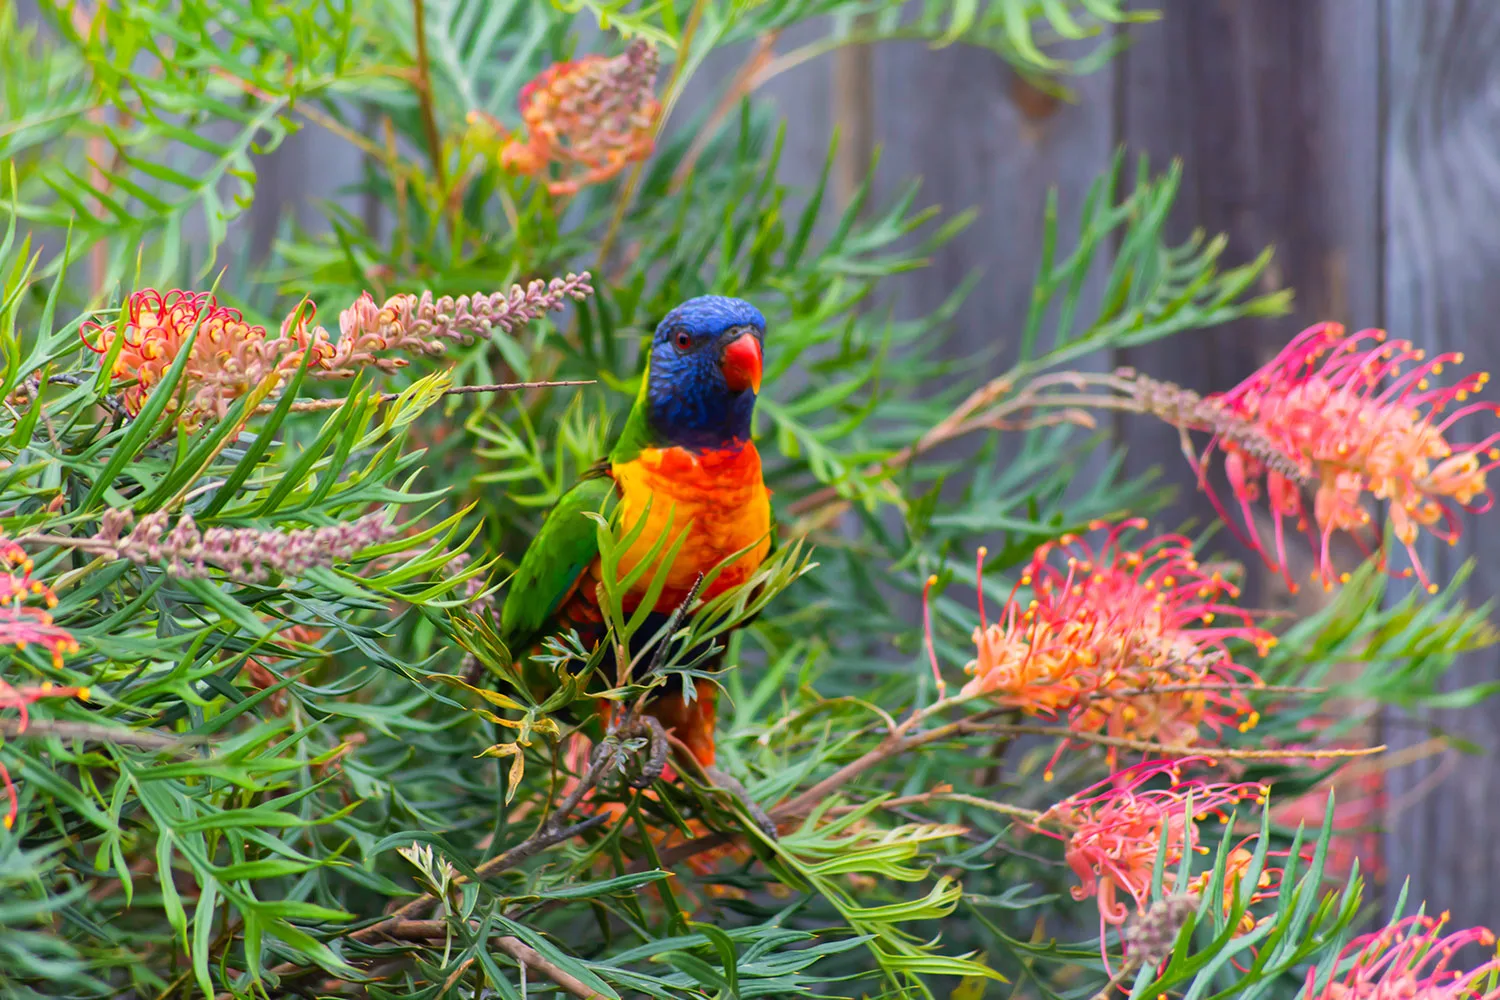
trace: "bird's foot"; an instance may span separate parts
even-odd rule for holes
[[[754,821],[759,829],[771,840],[778,839],[778,831],[775,823],[768,814],[752,797],[744,785],[735,778],[713,766],[704,766],[705,774],[715,787],[728,793],[737,800]]]
[[[669,747],[667,736],[659,720],[652,716],[641,714],[627,720],[610,735],[620,741],[644,737],[647,742],[645,756],[641,763],[639,772],[628,779],[629,786],[638,790],[645,790],[664,773]]]

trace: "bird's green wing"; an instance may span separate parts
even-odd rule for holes
[[[583,574],[598,555],[595,522],[585,513],[601,511],[613,496],[615,484],[605,471],[592,472],[569,490],[547,516],[538,534],[533,538],[509,584],[501,616],[501,638],[517,660],[526,656],[531,645],[551,631],[555,616]]]

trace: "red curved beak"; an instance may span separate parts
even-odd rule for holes
[[[763,358],[760,342],[753,332],[748,331],[741,334],[724,348],[720,362],[721,370],[730,389],[738,392],[749,388],[758,394],[761,385]]]

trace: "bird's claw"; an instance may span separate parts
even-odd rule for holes
[[[629,787],[643,791],[656,781],[664,772],[669,746],[666,734],[659,720],[652,716],[642,714],[628,720],[610,735],[617,741],[645,736],[647,741],[646,752],[638,773],[627,780]]]
[[[705,766],[704,772],[714,786],[726,792],[736,799],[750,816],[757,826],[770,840],[778,839],[778,831],[775,823],[768,814],[751,796],[746,788],[737,779],[713,766]]]

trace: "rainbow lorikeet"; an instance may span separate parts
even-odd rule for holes
[[[687,531],[639,638],[651,638],[678,608],[691,600],[703,574],[740,552],[702,591],[706,600],[751,578],[771,551],[773,520],[759,454],[750,437],[750,423],[762,376],[765,319],[752,304],[735,298],[704,296],[688,300],[667,314],[655,331],[639,393],[611,454],[561,497],[528,547],[510,583],[501,618],[501,639],[519,658],[546,637],[573,628],[587,646],[606,636],[595,593],[601,572],[595,522],[584,514],[613,505],[619,523],[628,530],[646,517],[645,528],[619,561],[622,578],[649,556],[659,538]],[[715,684],[700,677],[691,696],[675,685],[655,695],[643,708],[652,730],[670,732],[689,750],[716,784],[741,798],[764,827],[766,821],[733,780],[714,769]],[[659,567],[650,564],[625,596],[625,613],[636,611]],[[670,539],[652,558],[662,560],[671,548]],[[600,713],[607,725],[611,710]]]

